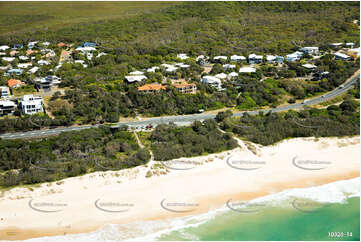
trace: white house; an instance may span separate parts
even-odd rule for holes
[[[40,69],[38,67],[34,67],[30,69],[29,72],[30,73],[34,74],[35,73]]]
[[[39,42],[37,41],[32,41],[34,42],[29,42],[28,44],[28,48],[32,49],[33,47],[34,49],[35,45]]]
[[[225,64],[224,63],[223,68],[227,70],[228,69],[235,69],[236,67],[236,65],[232,64]]]
[[[27,56],[19,56],[19,58],[20,60],[25,61],[29,59]]]
[[[83,60],[75,60],[74,63],[77,63],[82,65],[84,69],[85,68],[89,66],[88,65],[84,63],[86,62]]]
[[[11,62],[15,60],[15,57],[2,57],[2,59],[8,62]]]
[[[340,47],[344,44],[340,42],[337,43],[331,43],[330,46],[334,48],[339,47]]]
[[[298,51],[295,52],[291,54],[287,55],[286,56],[286,60],[292,62],[292,61],[296,61],[300,59],[303,55],[303,53]]]
[[[40,65],[49,65],[50,63],[48,61],[44,60],[39,60],[37,63]]]
[[[131,75],[143,75],[144,73],[140,71],[134,71],[129,73]]]
[[[147,77],[143,75],[134,75],[130,76],[125,76],[125,80],[130,83],[137,82],[141,82],[143,80],[147,79]]]
[[[353,48],[355,44],[356,43],[349,42],[347,44],[346,42],[346,47],[351,48]]]
[[[262,63],[263,59],[263,56],[262,55],[250,54],[248,58],[249,63],[252,64]]]
[[[42,45],[45,46],[49,46],[50,44],[50,42],[43,42]]]
[[[20,68],[25,69],[31,67],[29,66],[33,66],[32,65],[31,61],[30,63],[20,63],[17,65],[19,69]]]
[[[318,67],[312,64],[306,63],[308,64],[303,64],[302,67],[305,67],[307,69],[315,69]]]
[[[233,55],[230,57],[231,61],[238,61],[236,62],[241,61],[246,61],[246,57],[243,56]]]
[[[1,46],[0,45],[0,50],[3,51],[4,51],[10,48],[9,46],[5,45]]]
[[[92,47],[82,47],[80,46],[76,48],[76,51],[79,51],[84,53],[89,52],[96,51],[96,48]]]
[[[9,87],[5,86],[0,86],[0,96],[1,98],[5,98],[9,96],[10,96],[10,92]]]
[[[20,106],[22,110],[23,113],[26,114],[31,115],[39,112],[43,112],[44,111],[43,106],[43,100],[41,96],[28,95],[24,95],[21,101],[20,102]]]
[[[102,53],[97,53],[99,54],[95,57],[98,58],[102,56],[107,55],[107,53],[101,52]]]
[[[232,79],[236,77],[238,77],[238,73],[234,72],[232,72],[228,74],[227,78],[228,80]]]
[[[183,54],[177,54],[177,58],[184,60],[190,58],[186,55],[188,54],[181,53]]]
[[[269,63],[275,63],[276,61],[276,56],[271,55],[267,55],[266,57],[266,61]]]
[[[253,67],[242,67],[239,69],[239,73],[251,73],[256,72],[256,69]]]
[[[222,88],[221,84],[222,84],[220,79],[216,77],[212,76],[203,76],[201,80],[202,83],[207,84],[218,89],[221,89]]]
[[[306,54],[312,55],[316,55],[319,54],[319,47],[304,47],[300,49],[300,51]]]
[[[345,54],[338,52],[334,54],[334,55],[336,59],[345,60],[350,60],[351,58],[351,57]]]
[[[155,66],[150,68],[149,69],[148,67],[147,72],[156,72],[154,71],[161,69],[159,67]]]
[[[218,73],[220,74],[215,75],[215,77],[222,80],[227,78],[227,74],[223,73]]]

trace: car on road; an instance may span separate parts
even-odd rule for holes
[[[344,88],[344,85],[340,85],[339,88],[340,89]]]
[[[325,98],[325,95],[322,95],[321,98]]]

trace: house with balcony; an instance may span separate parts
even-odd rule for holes
[[[176,81],[172,81],[172,86],[174,86],[178,91],[178,92],[186,94],[195,94],[197,90],[197,87],[195,83],[189,83],[185,81],[181,81],[177,80]]]
[[[43,107],[43,100],[41,96],[28,95],[24,95],[20,102],[20,106],[23,114],[33,115],[34,114],[45,111],[44,110]]]

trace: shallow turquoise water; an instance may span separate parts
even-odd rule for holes
[[[315,206],[312,210],[298,210],[291,206],[285,207],[266,207],[261,210],[254,213],[241,213],[233,211],[228,211],[220,214],[203,224],[196,227],[181,229],[161,236],[158,240],[257,240],[261,241],[278,240],[327,240],[331,241],[346,240],[360,240],[360,197],[348,198],[346,203],[341,204],[339,203]],[[340,237],[331,237],[328,232],[344,232],[344,235]],[[347,236],[345,232],[351,232],[353,236]]]

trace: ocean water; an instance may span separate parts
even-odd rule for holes
[[[48,237],[29,239],[28,242],[55,242],[59,241],[94,242],[135,241],[201,241],[205,240],[220,241],[248,240],[269,241],[279,240],[283,241],[308,240],[336,241],[343,240],[360,240],[360,178],[345,180],[311,188],[293,189],[252,200],[246,203],[231,202],[220,208],[204,214],[160,221],[141,222],[124,225],[107,225],[97,231],[91,233]]]

